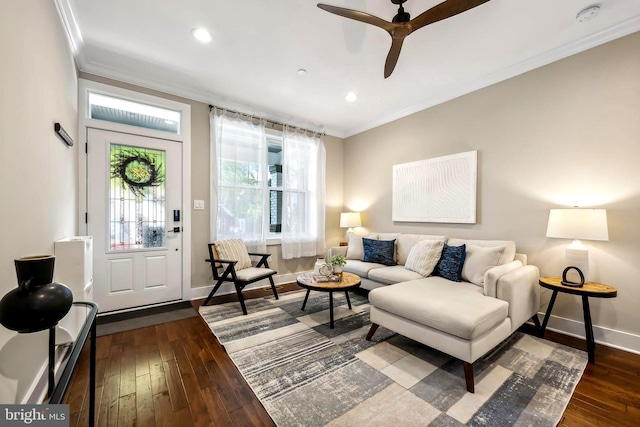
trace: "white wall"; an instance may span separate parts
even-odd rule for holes
[[[640,313],[637,308],[640,297],[640,264],[637,259],[640,254],[640,166],[640,32],[631,35],[352,137],[345,139],[344,198],[347,209],[363,212],[363,226],[372,231],[417,232],[461,237],[515,240],[519,251],[528,254],[530,263],[538,265],[542,275],[561,275],[566,240],[545,238],[549,208],[575,206],[607,208],[610,240],[606,242],[583,242],[590,248],[592,279],[618,288],[618,297],[614,299],[590,299],[596,340],[640,351]],[[392,165],[461,152],[478,149],[478,186],[477,225],[391,222]],[[559,295],[553,313],[557,317],[550,325],[568,332],[584,335],[581,301],[575,296]],[[544,291],[544,310],[551,293]]]
[[[73,58],[54,3],[49,0],[14,1],[1,0],[0,7],[0,115],[0,223],[2,227],[0,251],[0,296],[17,287],[13,260],[18,257],[41,254],[53,254],[55,240],[76,234],[78,137],[77,132],[77,74]],[[0,402],[6,403],[11,390],[21,393],[24,388],[0,376]],[[3,345],[16,334],[0,327],[0,373],[6,364],[7,349]],[[21,349],[23,357],[40,351],[44,360],[46,353],[47,334],[42,332],[42,337],[35,345]],[[59,122],[77,143],[69,148],[53,133],[54,122]]]

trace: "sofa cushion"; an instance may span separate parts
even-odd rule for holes
[[[491,268],[500,265],[499,261],[505,250],[505,246],[487,247],[483,247],[473,244],[467,244],[466,251],[465,261],[462,268],[462,279],[475,284],[479,286],[483,286],[485,273]]]
[[[459,246],[463,244],[467,245],[472,244],[483,247],[504,247],[505,249],[500,258],[498,265],[502,265],[512,261],[515,259],[516,247],[515,241],[495,240],[476,240],[453,238],[449,238],[446,244],[453,246]]]
[[[368,262],[378,263],[386,265],[395,265],[394,257],[395,249],[395,240],[376,240],[367,238],[363,238],[364,256],[361,261]]]
[[[466,245],[456,246],[450,246],[445,243],[443,248],[441,257],[434,270],[433,274],[447,279],[452,281],[459,282],[461,281],[461,276],[466,254]]]
[[[347,232],[348,244],[346,258],[347,260],[351,259],[358,260],[362,260],[364,253],[363,245],[362,241],[363,237],[374,239],[378,238],[378,234],[368,234],[364,236],[359,235],[353,232]]]
[[[411,234],[400,234],[396,240],[396,260],[398,264],[402,265],[406,265],[407,258],[413,247],[418,241],[423,240],[441,240],[446,242],[447,238],[446,236],[431,235]]]
[[[418,273],[424,277],[428,277],[433,271],[441,257],[444,244],[444,241],[440,240],[419,240],[412,248],[408,256],[405,264],[405,268]]]
[[[423,276],[416,272],[405,268],[404,266],[397,265],[395,266],[384,266],[384,268],[380,268],[370,269],[368,273],[368,278],[384,284],[393,284],[423,278]]]
[[[343,271],[355,274],[363,278],[368,278],[371,270],[384,268],[388,267],[382,264],[365,262],[358,260],[347,260],[346,266],[343,266]]]
[[[368,295],[370,303],[380,309],[398,315],[415,322],[450,334],[468,340],[474,339],[482,335],[504,321],[508,314],[508,303],[500,299],[484,296],[482,288],[465,282],[455,283],[440,277],[429,277],[374,289]]]

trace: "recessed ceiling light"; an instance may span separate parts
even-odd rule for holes
[[[346,95],[345,96],[345,100],[348,102],[355,102],[358,98],[357,94],[352,92],[351,92]]]
[[[300,75],[306,75],[307,71],[304,69],[300,69],[296,72]]]
[[[194,38],[203,43],[208,43],[212,40],[212,36],[210,32],[205,29],[201,28],[197,28],[192,30],[192,34]]]
[[[579,22],[584,22],[593,19],[599,14],[600,10],[600,5],[592,5],[580,11],[576,16],[576,20]]]

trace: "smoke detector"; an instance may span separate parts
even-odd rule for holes
[[[600,5],[591,5],[580,11],[576,16],[576,20],[579,22],[585,22],[593,19],[599,14],[600,10]]]

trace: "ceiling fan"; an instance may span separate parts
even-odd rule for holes
[[[392,38],[392,44],[385,63],[384,76],[386,78],[390,76],[396,66],[404,39],[413,32],[425,26],[448,18],[478,6],[490,0],[447,0],[429,9],[413,19],[411,19],[409,13],[404,11],[403,4],[408,0],[390,0],[394,4],[399,5],[398,12],[391,22],[386,21],[373,15],[363,12],[319,3],[317,6],[326,11],[348,18],[373,25],[383,29],[389,33]]]

